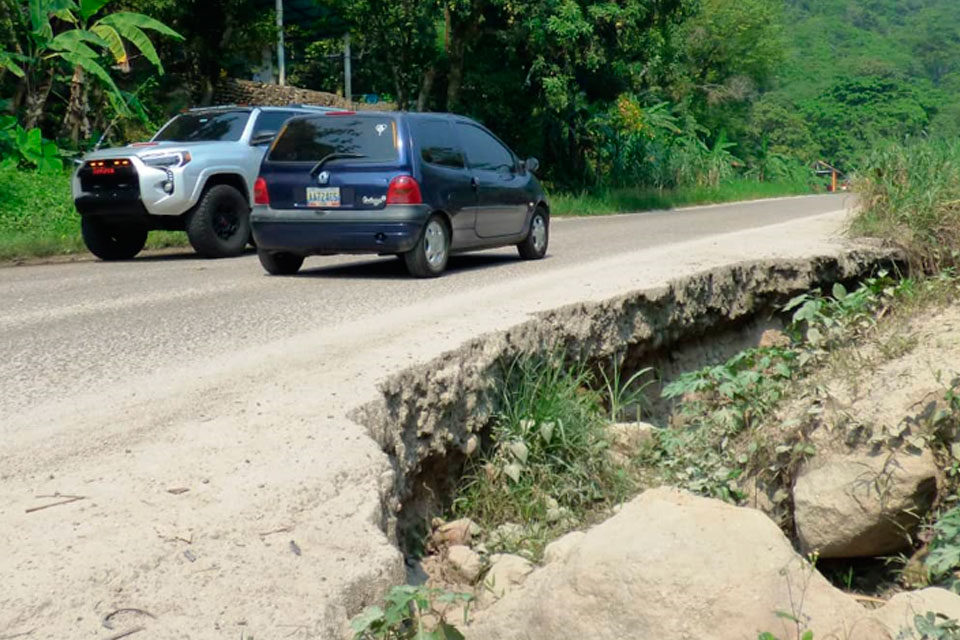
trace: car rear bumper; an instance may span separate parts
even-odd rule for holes
[[[258,248],[267,251],[283,251],[302,255],[342,253],[401,253],[411,250],[418,240],[431,210],[427,205],[392,205],[378,210],[276,210],[259,204],[252,210],[251,219],[253,236]]]

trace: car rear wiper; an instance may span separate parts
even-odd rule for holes
[[[326,162],[336,159],[351,159],[365,158],[369,157],[363,154],[342,152],[335,152],[327,155],[314,165],[310,172],[310,175],[316,175]]]

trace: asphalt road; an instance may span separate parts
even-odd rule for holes
[[[49,402],[143,377],[158,369],[208,359],[251,344],[263,343],[369,316],[382,316],[386,322],[392,309],[511,279],[524,278],[624,253],[789,221],[845,208],[848,197],[831,195],[595,218],[554,220],[548,259],[523,263],[512,248],[452,257],[445,277],[426,281],[409,278],[401,260],[363,256],[309,257],[298,277],[282,278],[266,276],[253,253],[236,259],[202,260],[188,252],[143,257],[124,263],[83,262],[0,268],[0,389],[0,414],[8,417]]]

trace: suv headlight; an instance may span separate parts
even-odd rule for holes
[[[180,167],[190,162],[192,158],[189,152],[184,151],[182,152],[166,152],[151,154],[140,156],[140,159],[148,166],[159,168]]]

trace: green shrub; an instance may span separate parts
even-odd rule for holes
[[[942,584],[956,591],[960,591],[960,581],[954,573],[960,568],[960,505],[947,511],[941,515],[932,528],[934,536],[929,548],[929,553],[924,563],[928,571],[931,582],[935,584]]]
[[[36,168],[42,171],[53,172],[59,172],[63,170],[63,165],[59,148],[54,142],[43,139],[41,131],[38,127],[26,130],[18,124],[16,118],[8,115],[0,116],[0,160],[12,164]]]
[[[0,260],[83,250],[83,246],[79,231],[79,216],[74,210],[70,188],[70,176],[62,171],[46,172],[18,168],[14,166],[0,166]]]

